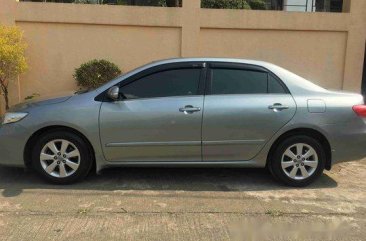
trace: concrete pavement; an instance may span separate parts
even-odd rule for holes
[[[166,240],[345,240],[365,240],[366,214],[366,160],[335,165],[331,172],[326,172],[317,182],[305,189],[288,188],[276,183],[265,170],[257,169],[189,169],[123,168],[106,170],[100,175],[90,175],[84,182],[67,186],[57,186],[44,183],[34,172],[20,169],[0,167],[0,240]]]

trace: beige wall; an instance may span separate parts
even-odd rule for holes
[[[125,71],[137,67],[143,63],[152,61],[161,58],[180,57],[180,28],[155,27],[133,26],[114,26],[47,23],[39,23],[19,22],[18,24],[27,34],[26,39],[29,45],[27,55],[32,57],[32,61],[29,62],[30,70],[21,78],[21,98],[34,92],[45,95],[50,91],[65,90],[76,90],[75,82],[72,78],[73,72],[75,68],[85,62],[94,58],[104,58],[118,64]]]
[[[154,60],[175,57],[206,56],[235,57],[265,60],[284,67],[328,88],[342,89],[360,91],[364,51],[366,39],[366,0],[352,0],[348,8],[350,13],[303,13],[268,11],[228,10],[200,9],[200,2],[196,0],[183,0],[183,8],[172,8],[86,5],[16,2],[12,0],[0,0],[0,22],[6,24],[16,24],[22,28],[29,47],[26,53],[30,67],[28,71],[20,77],[20,83],[12,85],[11,100],[13,104],[33,93],[44,95],[77,89],[72,76],[74,69],[84,62],[94,58],[103,58],[113,61],[125,71]]]
[[[341,89],[343,80],[343,71],[345,51],[345,47],[348,35],[344,32],[303,31],[256,30],[218,29],[201,29],[200,40],[200,54],[204,56],[230,56],[238,58],[242,58],[259,59],[278,64],[316,83],[330,88]]]

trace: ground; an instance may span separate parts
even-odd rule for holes
[[[40,179],[34,172],[13,168],[0,167],[0,240],[162,240],[366,240],[366,160],[362,160],[335,165],[331,171],[326,171],[317,182],[306,188],[289,188],[276,183],[264,169],[191,169],[123,168],[106,170],[100,175],[90,175],[84,182],[67,186],[58,186],[47,184]]]

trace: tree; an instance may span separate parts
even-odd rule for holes
[[[10,82],[17,78],[18,75],[22,73],[27,69],[27,65],[25,57],[25,53],[26,45],[23,40],[23,33],[18,27],[14,26],[6,26],[0,25],[0,88],[0,92],[4,97],[6,110],[10,109],[9,108],[8,87]]]

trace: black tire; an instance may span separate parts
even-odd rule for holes
[[[32,165],[37,172],[46,180],[52,183],[57,184],[71,184],[83,179],[87,176],[91,169],[94,160],[92,152],[89,146],[80,136],[76,134],[66,130],[60,129],[45,133],[39,137],[39,138],[36,142],[34,147],[32,151]],[[57,177],[53,176],[46,172],[41,163],[40,159],[40,155],[42,150],[45,145],[51,141],[60,139],[66,140],[74,145],[78,150],[80,154],[79,157],[79,165],[76,171],[75,171],[70,175],[66,177]]]
[[[298,135],[294,136],[291,136],[280,142],[276,147],[272,155],[269,159],[270,163],[269,163],[268,167],[271,173],[275,179],[289,186],[298,187],[303,187],[308,185],[315,181],[323,172],[325,165],[326,157],[325,152],[320,142],[316,139],[312,137],[304,135]],[[306,178],[301,180],[297,180],[292,178],[288,176],[282,168],[281,161],[283,155],[286,150],[293,145],[298,143],[303,143],[308,145],[314,149],[318,157],[318,165],[310,176]],[[299,172],[301,173],[301,169]]]

